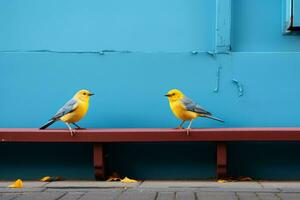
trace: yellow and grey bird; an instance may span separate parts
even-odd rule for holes
[[[62,121],[66,124],[70,131],[72,137],[74,135],[75,131],[71,128],[70,124],[72,124],[78,128],[80,129],[80,128],[76,123],[84,117],[88,110],[90,96],[94,95],[94,94],[87,90],[80,90],[74,95],[72,99],[67,102],[63,107],[59,109],[55,115],[44,125],[39,129],[45,129],[52,124],[57,121]]]
[[[182,120],[181,124],[177,127],[181,129],[185,121],[190,121],[190,122],[187,128],[188,130],[191,128],[192,122],[195,118],[199,117],[203,117],[208,118],[222,122],[224,122],[223,120],[213,117],[211,113],[205,110],[198,104],[192,100],[186,97],[180,90],[176,89],[172,89],[164,96],[168,97],[169,102],[171,110],[176,117]],[[187,134],[189,133],[188,131]]]

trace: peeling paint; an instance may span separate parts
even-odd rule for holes
[[[217,55],[215,54],[217,53],[210,51],[209,52],[205,51],[194,50],[188,51],[142,51],[120,50],[107,49],[103,50],[95,51],[75,51],[77,50],[71,51],[49,50],[50,49],[48,49],[41,49],[37,50],[0,50],[0,53],[52,53],[71,54],[96,54],[103,55],[107,53],[120,53],[124,54],[131,53],[150,54],[155,54],[159,53],[160,55],[161,53],[168,54],[190,54],[194,55],[201,54],[208,54],[213,56]]]
[[[169,54],[190,54],[194,55],[203,54],[207,54],[213,57],[216,57],[218,53],[219,54],[230,54],[228,53],[223,53],[212,51],[201,51],[197,50],[187,51],[152,51],[154,52],[148,51],[140,51],[122,50],[118,50],[108,49],[96,51],[83,51],[77,50],[69,51],[57,50],[43,49],[39,49],[37,50],[0,50],[0,53],[46,53],[65,54],[94,54],[103,55],[109,53],[117,53],[126,54],[130,53],[149,54],[158,54],[156,53],[162,54],[160,53]]]
[[[219,66],[218,66],[216,74],[216,86],[214,90],[215,93],[218,93],[219,89],[220,82],[220,78],[221,68],[223,67]]]
[[[244,92],[243,86],[238,80],[234,79],[232,79],[232,83],[236,85],[238,90],[238,95],[239,97],[243,96]]]
[[[72,54],[95,54],[104,55],[106,53],[132,53],[132,51],[126,50],[109,50],[91,51],[62,51],[54,50],[43,49],[39,50],[14,50],[0,51],[0,53],[55,53]]]
[[[230,50],[231,40],[230,42],[231,30],[231,0],[217,0],[216,3],[216,9],[217,7],[216,14],[216,26],[215,45],[215,51],[218,53],[228,53]]]
[[[105,53],[102,51],[62,51],[54,50],[42,49],[40,50],[14,50],[0,51],[2,53],[58,53],[69,54],[67,53],[72,54],[99,54],[101,55]]]
[[[216,57],[216,52],[212,51],[207,51],[206,53],[209,55],[214,57],[215,55]]]
[[[207,51],[206,53],[213,57],[214,57],[218,54],[226,54],[227,55],[231,53],[229,52],[221,52],[211,51]]]

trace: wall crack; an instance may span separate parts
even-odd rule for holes
[[[220,66],[217,67],[216,76],[216,81],[215,85],[216,83],[215,87],[214,92],[217,93],[219,92],[220,80],[220,75],[222,67]]]
[[[244,95],[244,89],[242,84],[241,83],[241,82],[236,79],[232,79],[232,84],[233,82],[234,86],[235,84],[238,90],[238,96],[240,97]]]

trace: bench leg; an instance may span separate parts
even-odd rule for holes
[[[105,176],[104,165],[104,158],[103,145],[99,143],[97,143],[93,145],[93,155],[94,169],[95,179],[98,180],[104,180]]]
[[[217,178],[219,179],[228,177],[227,176],[227,144],[224,142],[217,142],[217,168],[216,170],[217,174]]]

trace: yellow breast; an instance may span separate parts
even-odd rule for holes
[[[88,110],[89,105],[88,102],[78,101],[78,106],[75,111],[72,112],[67,114],[60,118],[60,120],[64,122],[73,123],[77,122],[83,118],[87,112]]]
[[[198,114],[194,112],[189,111],[188,112],[185,108],[183,104],[179,101],[170,101],[170,107],[174,115],[178,118],[182,120],[190,120],[195,118],[198,117]]]

